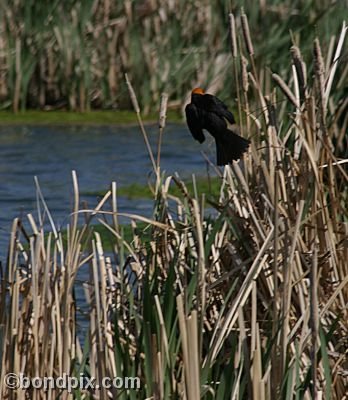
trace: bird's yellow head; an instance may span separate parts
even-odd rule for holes
[[[198,94],[203,95],[205,93],[203,89],[198,87],[196,89],[195,87],[192,91],[192,94]]]

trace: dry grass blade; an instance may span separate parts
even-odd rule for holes
[[[237,313],[238,307],[243,306],[248,297],[250,292],[251,292],[253,279],[255,280],[263,267],[268,257],[268,256],[264,254],[268,247],[273,236],[273,230],[272,228],[265,240],[263,245],[256,257],[244,281],[240,290],[233,303],[228,311],[226,316],[225,321],[218,331],[219,332],[215,331],[216,337],[213,336],[211,346],[212,346],[211,357],[208,361],[211,363],[214,361],[226,337],[229,333],[233,326],[238,316]]]
[[[325,99],[325,107],[327,106],[334,78],[337,68],[339,60],[340,59],[343,46],[345,38],[348,28],[346,25],[346,22],[343,22],[342,30],[339,39],[336,49],[336,51],[333,59],[332,64],[327,81],[325,89],[324,97]]]
[[[299,105],[294,94],[293,94],[288,86],[278,74],[274,73],[272,75],[272,79],[276,82],[284,94],[293,105],[297,108],[299,107]]]
[[[139,125],[140,126],[143,137],[148,153],[151,162],[152,164],[153,170],[157,175],[157,170],[155,161],[151,147],[148,138],[142,119],[140,113],[140,109],[138,101],[134,90],[128,78],[128,74],[125,74],[125,77],[133,107],[136,113]]]

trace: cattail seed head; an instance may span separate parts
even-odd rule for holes
[[[160,101],[159,121],[159,126],[160,128],[164,128],[165,127],[166,117],[167,108],[168,98],[168,94],[166,93],[162,93]]]
[[[237,57],[237,47],[236,28],[234,14],[230,12],[229,17],[230,31],[231,49],[232,56],[235,58]]]
[[[242,55],[241,60],[242,79],[242,83],[243,91],[246,92],[248,91],[249,83],[248,76],[248,72],[247,68],[248,66],[248,62],[246,58]]]
[[[300,50],[296,45],[292,46],[290,50],[292,55],[293,62],[296,70],[299,83],[301,98],[304,99],[305,95],[305,91],[307,83],[307,77],[306,66],[304,62],[303,61],[302,56]]]
[[[250,35],[249,25],[248,24],[248,20],[246,15],[243,10],[241,16],[241,21],[244,39],[245,41],[247,50],[250,56],[252,56],[254,55],[254,51]]]
[[[325,80],[324,76],[325,72],[324,62],[318,38],[314,39],[314,50],[313,48],[314,56],[314,63],[315,73],[317,81],[317,85],[319,94],[321,120],[323,124],[325,120],[326,109],[325,92]]]
[[[274,105],[270,100],[268,96],[265,96],[265,101],[266,103],[269,120],[269,125],[272,126],[277,129],[278,123],[277,125],[277,120],[276,109]]]
[[[321,50],[320,45],[318,38],[317,37],[314,41],[314,50],[315,68],[317,76],[323,75],[325,71],[324,64],[324,63]]]

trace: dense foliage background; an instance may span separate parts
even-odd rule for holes
[[[248,18],[252,37],[256,48],[255,61],[279,73],[289,73],[288,62],[288,52],[293,40],[305,53],[316,35],[324,39],[323,48],[328,48],[330,35],[337,31],[343,20],[347,7],[347,1],[316,0],[280,1],[275,0],[245,1],[209,0],[197,1],[175,0],[114,1],[110,0],[67,0],[43,1],[27,0],[2,0],[0,6],[0,108],[16,110],[29,108],[48,109],[63,108],[82,111],[99,108],[127,109],[130,105],[123,74],[128,73],[142,104],[144,112],[158,108],[159,96],[164,90],[170,95],[170,108],[179,108],[185,100],[192,86],[201,85],[226,98],[233,94],[232,80],[227,79],[231,70],[230,41],[228,29],[228,13],[233,12],[237,17],[243,5]]]

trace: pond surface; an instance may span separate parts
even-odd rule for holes
[[[77,170],[81,200],[86,200],[90,208],[97,204],[97,197],[88,193],[107,190],[112,181],[116,181],[118,186],[124,186],[133,183],[146,183],[152,168],[140,130],[137,126],[0,126],[0,260],[5,261],[12,220],[16,217],[24,217],[31,212],[37,220],[36,190],[33,176],[38,177],[41,189],[56,225],[65,225],[68,221],[73,202],[71,170]],[[210,137],[203,147],[192,138],[186,126],[179,124],[172,124],[165,129],[161,154],[161,168],[168,175],[178,172],[183,179],[189,177],[194,173],[198,175],[206,175],[206,163],[200,151],[205,150],[211,159],[215,160],[215,147]],[[119,211],[151,216],[152,202],[148,200],[135,200],[119,197],[118,202]],[[146,126],[153,149],[157,148],[158,130],[156,126]]]

